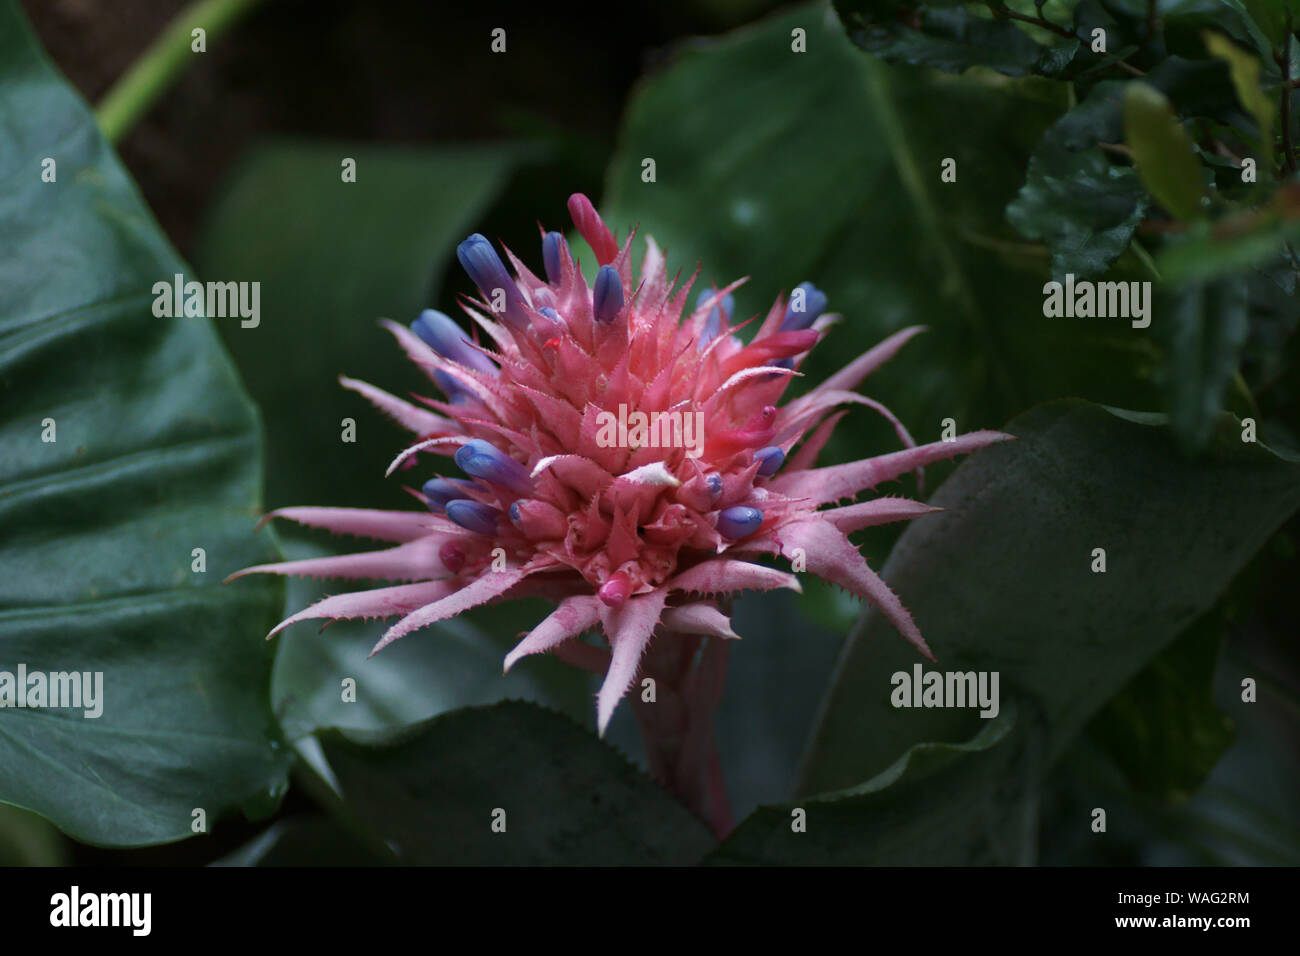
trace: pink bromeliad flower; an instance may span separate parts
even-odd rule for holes
[[[457,256],[484,298],[463,307],[487,338],[476,342],[443,313],[427,310],[408,328],[385,322],[410,358],[426,370],[445,397],[416,405],[360,381],[340,379],[418,437],[388,468],[413,467],[421,453],[451,457],[465,477],[433,477],[416,493],[425,510],[393,511],[321,507],[284,507],[270,516],[396,545],[355,554],[258,566],[240,572],[408,582],[331,596],[285,619],[271,634],[304,620],[399,617],[374,646],[376,652],[412,632],[487,603],[540,594],[557,605],[505,658],[506,670],[525,655],[549,652],[604,677],[596,701],[600,734],[638,675],[656,680],[653,703],[633,695],[652,773],[722,833],[730,826],[712,729],[732,631],[729,598],[740,590],[801,589],[796,576],[758,561],[774,554],[873,603],[922,654],[931,654],[909,613],[847,538],[858,529],[917,517],[937,509],[896,496],[839,504],[900,475],[1011,436],[985,430],[918,447],[890,411],[853,389],[922,328],[897,332],[800,398],[778,405],[801,361],[831,325],[824,294],[807,283],[774,304],[747,345],[734,334],[732,291],[745,280],[703,292],[689,309],[690,280],[679,285],[652,239],[634,278],[630,234],[621,247],[585,196],[578,194],[567,205],[599,268],[590,288],[559,232],[542,235],[544,280],[508,252],[513,278],[490,243],[478,234],[460,244]],[[863,404],[892,422],[903,449],[833,467],[813,467],[846,405]],[[603,646],[582,639],[594,630],[604,635]]]

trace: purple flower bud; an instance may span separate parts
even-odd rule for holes
[[[437,310],[427,309],[410,325],[411,331],[443,357],[487,374],[496,375],[498,370],[495,364],[481,351],[475,347],[466,332],[448,316]]]
[[[503,486],[523,496],[531,493],[533,484],[528,469],[483,439],[474,439],[459,448],[455,455],[456,464],[469,475]]]
[[[445,508],[447,517],[458,525],[470,531],[486,535],[495,535],[500,514],[498,509],[467,499],[454,499],[447,502]]]
[[[723,484],[721,476],[717,474],[711,474],[707,476],[706,481],[709,493],[714,498],[718,497],[722,492],[723,488]]]
[[[511,504],[508,510],[511,521],[517,525],[521,520],[520,510],[518,501]]]
[[[460,403],[472,396],[465,392],[451,376],[440,370],[434,370],[433,375],[435,381],[451,403]]]
[[[718,335],[724,318],[729,322],[734,312],[734,298],[731,294],[727,294],[716,301],[710,310],[706,321],[704,331],[700,339],[698,347],[702,350]],[[701,292],[697,299],[696,305],[697,311],[708,299],[716,297],[716,290],[706,289]]]
[[[618,271],[611,265],[600,266],[596,276],[593,292],[593,309],[596,322],[610,323],[624,306],[624,298],[622,284]]]
[[[768,446],[758,450],[754,454],[754,460],[760,463],[757,473],[759,477],[771,477],[780,469],[785,459],[785,454],[781,448],[776,446]]]
[[[808,281],[797,286],[785,313],[779,331],[791,331],[805,329],[812,325],[827,308],[827,296]],[[802,296],[798,295],[801,290]]]
[[[758,530],[763,520],[763,513],[758,509],[746,506],[733,506],[720,512],[717,519],[716,526],[719,533],[729,539],[738,539],[748,536]]]
[[[472,235],[458,245],[457,257],[461,265],[487,301],[490,307],[495,306],[498,289],[505,296],[504,313],[496,313],[517,330],[527,329],[528,322],[518,290],[496,251],[485,237],[477,233]]]
[[[464,494],[464,492],[449,480],[440,477],[426,481],[422,488],[422,492],[428,500],[430,509],[440,510],[444,508],[447,502]]]
[[[543,238],[542,244],[544,268],[548,281],[552,284],[559,284],[562,279],[562,267],[565,244],[562,235],[557,232],[547,232]]]
[[[554,323],[559,324],[561,321],[558,311],[550,307],[543,307],[536,310],[543,315],[552,320]]]

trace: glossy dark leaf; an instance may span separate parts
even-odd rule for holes
[[[1221,415],[1211,452],[1194,462],[1184,458],[1162,417],[1115,412],[1077,401],[1058,401],[1035,408],[1006,426],[1022,440],[995,445],[966,460],[932,500],[949,511],[911,523],[883,567],[882,576],[908,605],[944,671],[997,671],[1004,700],[1017,699],[1024,719],[1046,726],[1048,760],[1060,752],[1114,693],[1210,607],[1271,532],[1300,505],[1300,462],[1243,440],[1240,423]],[[915,742],[967,739],[977,719],[969,709],[897,709],[890,703],[890,674],[910,670],[919,659],[881,615],[869,610],[845,649],[806,762],[802,792],[813,793],[855,785],[880,771]],[[1105,572],[1098,569],[1099,548],[1104,550]]]
[[[1026,182],[1016,199],[1007,208],[1008,219],[1026,238],[1045,241],[1052,253],[1052,275],[1059,280],[1069,272],[1080,278],[1090,278],[1105,272],[1126,249],[1139,222],[1144,218],[1147,208],[1147,194],[1131,168],[1111,163],[1098,146],[1072,153],[1059,145],[1054,128],[1049,130],[1029,163]]]
[[[1010,76],[1025,76],[1031,72],[1045,50],[1010,20],[978,17],[965,7],[934,4],[914,5],[899,11],[900,4],[881,3],[876,0],[836,0],[835,6],[851,40],[865,51],[888,62],[931,67],[948,72],[961,72],[972,67],[987,67]],[[1050,68],[1061,69],[1058,50],[1047,61]]]
[[[239,168],[210,212],[197,255],[204,274],[261,281],[263,320],[256,329],[224,328],[226,343],[264,413],[268,435],[268,504],[273,507],[308,504],[403,508],[411,504],[397,480],[384,481],[383,471],[407,436],[358,395],[339,386],[339,375],[362,379],[404,398],[412,388],[428,395],[427,379],[402,353],[378,321],[384,317],[406,324],[428,306],[456,315],[455,304],[440,297],[440,277],[458,242],[470,233],[525,153],[513,146],[418,149],[356,144],[280,144],[255,151]],[[343,181],[343,159],[356,160],[356,182]],[[355,422],[355,441],[343,441],[344,418]]]
[[[1017,711],[1010,707],[965,743],[918,743],[877,776],[859,786],[760,809],[746,818],[706,861],[711,864],[844,865],[1028,865],[1034,858],[1039,762],[1032,738],[1018,723]]]
[[[692,864],[713,845],[705,826],[610,746],[564,716],[521,702],[507,702],[488,707],[466,709],[439,716],[391,742],[333,732],[323,736],[324,750],[350,809],[386,840],[402,862],[425,864],[571,865]]]
[[[0,82],[8,93],[0,104],[0,205],[4,211],[6,254],[0,261],[0,620],[0,671],[69,672],[102,676],[101,716],[82,717],[86,709],[0,709],[0,800],[35,810],[79,840],[114,846],[160,843],[192,836],[195,809],[203,809],[207,825],[241,806],[254,813],[271,809],[285,781],[287,759],[269,705],[271,650],[262,639],[282,605],[282,588],[270,581],[221,586],[227,572],[276,556],[271,542],[252,533],[260,507],[261,441],[256,415],[207,318],[159,318],[153,311],[155,285],[192,272],[169,246],[85,107],[47,62],[13,3],[0,1]]]

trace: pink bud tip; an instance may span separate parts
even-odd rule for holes
[[[612,262],[618,253],[618,246],[614,236],[602,220],[588,197],[580,193],[575,193],[569,197],[567,206],[576,228],[594,252],[599,266]]]
[[[598,597],[607,607],[614,608],[620,607],[630,597],[631,587],[631,580],[625,572],[619,571],[612,575],[602,584],[597,593]]]
[[[466,558],[464,551],[458,543],[449,542],[442,545],[439,551],[439,559],[451,574],[457,574],[464,566]]]

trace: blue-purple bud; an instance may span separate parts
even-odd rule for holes
[[[495,304],[496,290],[501,290],[505,297],[504,314],[500,316],[515,329],[526,329],[528,323],[519,292],[496,251],[488,240],[480,234],[473,234],[457,246],[457,259],[492,308]]]
[[[496,375],[498,371],[497,367],[485,354],[475,347],[466,332],[452,319],[440,311],[426,308],[410,326],[411,331],[424,342],[445,358],[487,374]]]
[[[469,499],[454,499],[447,502],[445,508],[447,517],[456,524],[467,530],[486,535],[496,534],[500,513],[498,509]]]
[[[435,381],[445,394],[447,402],[452,405],[470,405],[480,401],[476,395],[464,387],[448,373],[441,370],[434,370],[432,374]]]
[[[758,450],[754,454],[754,459],[760,464],[757,473],[759,477],[771,477],[779,470],[785,459],[785,452],[778,446],[768,446]]]
[[[517,525],[521,520],[520,510],[518,501],[511,503],[508,510],[511,521]]]
[[[743,538],[757,531],[763,520],[763,513],[758,509],[746,506],[734,506],[724,510],[719,513],[716,525],[718,531],[722,536],[732,540]]]
[[[704,331],[699,341],[698,347],[702,350],[718,335],[724,316],[729,323],[734,311],[734,298],[731,294],[727,294],[716,301],[710,310],[706,321]],[[705,301],[716,296],[716,290],[706,289],[701,292],[697,299],[696,306],[697,310],[703,305]]]
[[[795,292],[803,291],[802,297],[793,293],[778,331],[794,331],[808,328],[820,317],[827,307],[827,296],[808,281],[797,286]],[[797,304],[802,308],[796,308]]]
[[[449,480],[441,477],[428,480],[421,489],[428,501],[430,508],[439,510],[445,507],[447,502],[464,494],[464,492]]]
[[[709,474],[706,480],[707,487],[710,495],[715,498],[721,494],[723,489],[723,484],[721,476],[716,474]]]
[[[561,321],[560,315],[556,309],[549,307],[542,307],[537,309],[538,313],[545,316],[553,321],[554,323],[559,324]]]
[[[564,240],[559,232],[547,232],[543,238],[542,244],[544,268],[548,281],[552,284],[557,284],[561,282],[563,273],[562,269],[564,246]]]
[[[593,292],[593,310],[596,321],[602,323],[610,323],[624,306],[624,295],[620,276],[616,268],[608,264],[600,267],[596,276]]]
[[[459,448],[455,455],[456,464],[469,475],[504,486],[522,495],[531,493],[533,484],[528,469],[483,439],[474,439]]]

